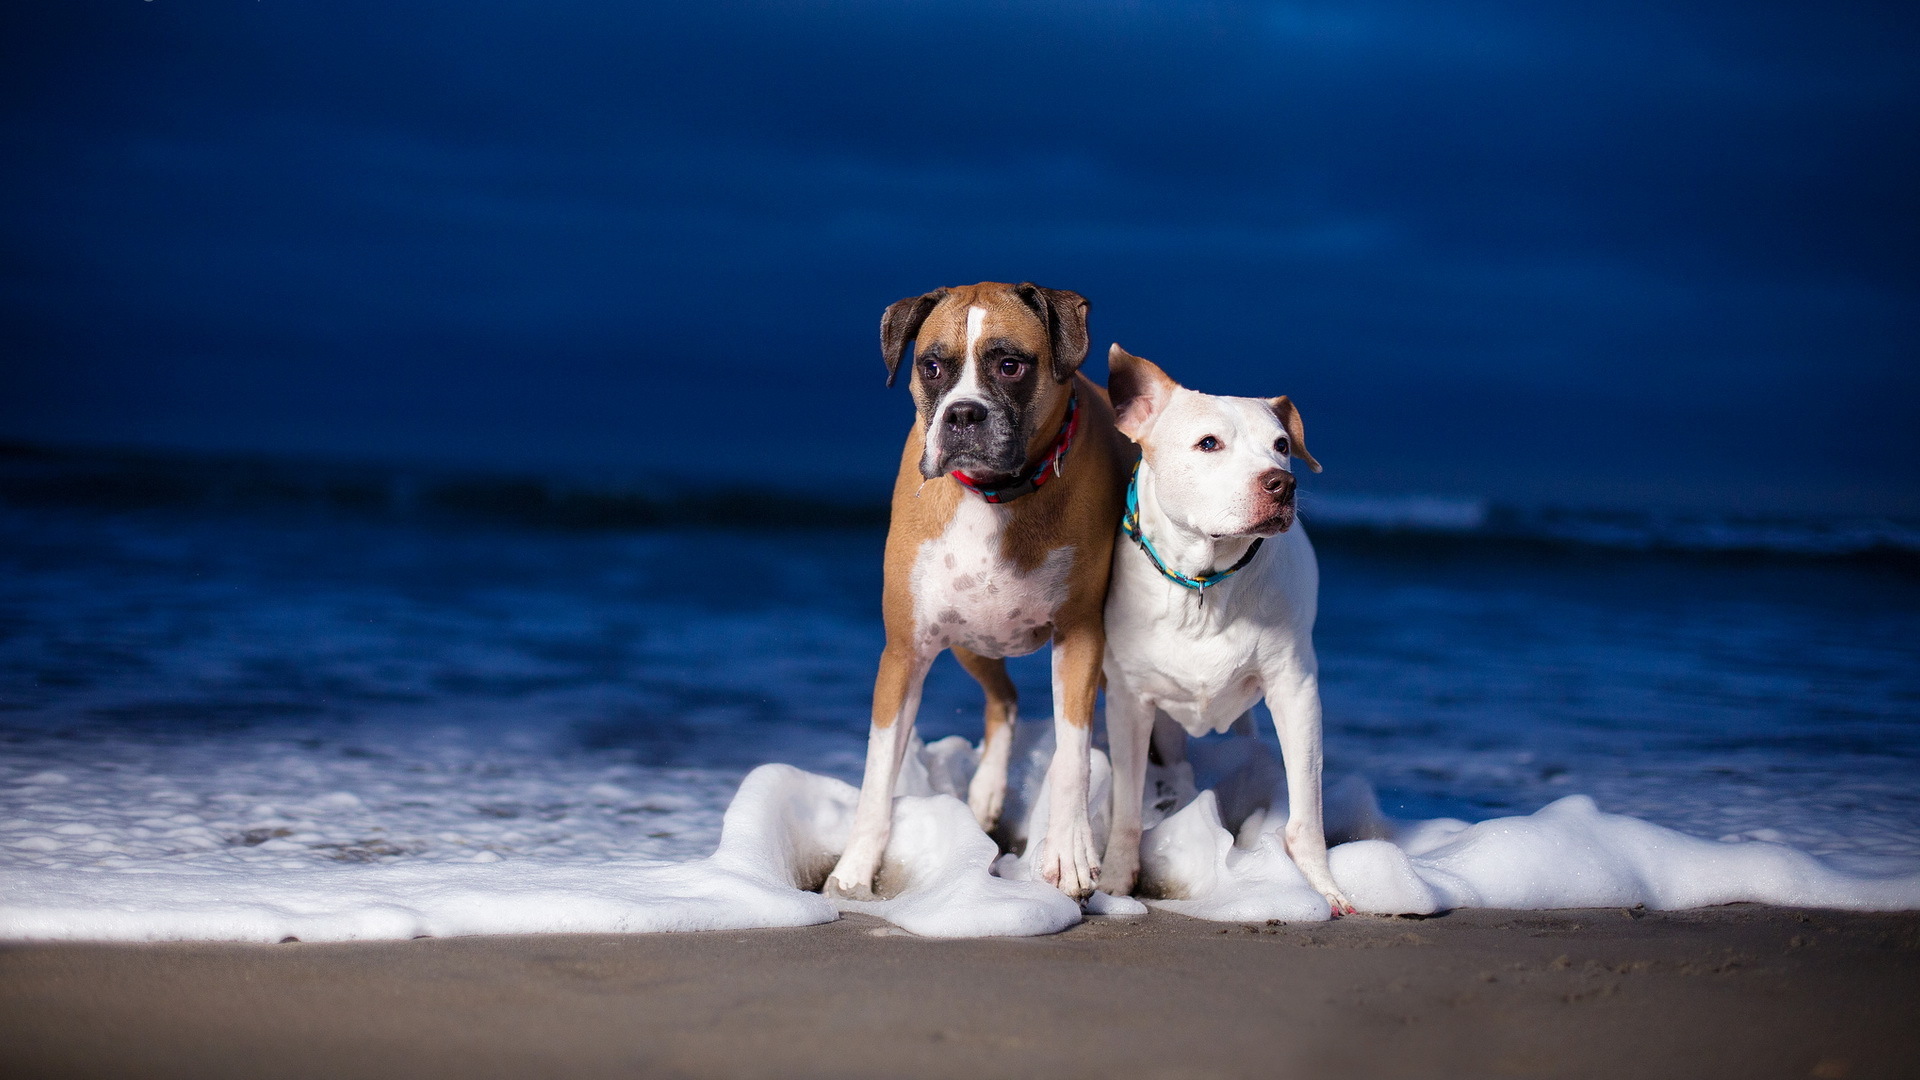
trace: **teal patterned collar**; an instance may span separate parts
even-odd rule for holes
[[[1227,569],[1191,577],[1170,569],[1158,554],[1151,541],[1146,538],[1140,525],[1138,509],[1138,479],[1140,463],[1136,462],[1130,480],[1126,497],[1126,511],[1121,523],[1124,532],[1138,544],[1161,574],[1169,580],[1188,589],[1200,591],[1220,583],[1248,565],[1262,546],[1263,539],[1256,537],[1243,556]]]

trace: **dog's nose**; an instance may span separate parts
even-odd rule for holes
[[[1283,498],[1290,494],[1296,482],[1295,478],[1291,473],[1284,470],[1272,469],[1261,475],[1260,484],[1265,492]]]
[[[985,405],[979,402],[963,400],[950,405],[945,414],[945,423],[949,428],[964,429],[975,427],[985,422],[987,415]]]

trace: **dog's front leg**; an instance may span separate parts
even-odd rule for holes
[[[894,788],[911,738],[929,661],[908,649],[890,644],[882,654],[873,700],[873,713],[865,771],[847,846],[825,885],[826,893],[854,899],[873,899],[873,884],[890,836]]]
[[[1076,900],[1089,896],[1098,880],[1100,865],[1093,838],[1088,806],[1090,778],[1091,728],[1104,648],[1104,631],[1096,617],[1084,624],[1056,633],[1052,654],[1052,683],[1055,711],[1056,746],[1048,774],[1049,812],[1047,833],[1038,864],[1043,878]]]
[[[1267,703],[1274,718],[1282,752],[1288,791],[1288,821],[1284,831],[1287,852],[1312,886],[1324,895],[1335,914],[1351,914],[1355,910],[1338,888],[1330,872],[1323,820],[1322,779],[1323,766],[1322,711],[1316,672],[1299,670],[1297,658],[1264,673]],[[1314,662],[1310,651],[1304,658],[1309,666]]]
[[[1109,678],[1107,689],[1106,722],[1113,768],[1112,826],[1100,870],[1100,883],[1105,892],[1122,896],[1130,894],[1138,882],[1145,777],[1149,745],[1154,729],[1154,709],[1121,681]]]

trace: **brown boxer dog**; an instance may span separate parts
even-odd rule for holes
[[[1068,896],[1085,898],[1097,883],[1099,863],[1088,814],[1092,722],[1105,642],[1103,607],[1132,454],[1103,390],[1077,372],[1088,351],[1087,300],[1072,291],[991,282],[943,289],[893,303],[881,320],[881,347],[891,386],[911,344],[910,388],[919,415],[904,448],[894,492],[885,559],[883,603],[886,639],[876,681],[865,774],[847,847],[825,884],[828,893],[868,899],[889,839],[894,788],[911,736],[925,676],[940,652],[949,649],[986,692],[985,738],[967,802],[983,829],[992,829],[1003,806],[1017,701],[1003,658],[1031,653],[1051,640],[1056,747],[1049,771],[1049,829],[1033,865]]]

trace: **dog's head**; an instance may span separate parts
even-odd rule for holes
[[[1031,454],[1043,453],[1063,418],[1071,379],[1087,354],[1087,301],[1077,293],[1025,284],[988,283],[943,289],[898,301],[885,310],[881,323],[881,345],[891,387],[912,345],[910,384],[926,443],[919,471],[929,479],[957,470],[986,485],[1013,479],[1029,467]]]
[[[1318,473],[1321,465],[1307,452],[1301,415],[1286,396],[1266,399],[1206,395],[1181,387],[1152,362],[1130,355],[1116,344],[1110,350],[1109,392],[1120,430],[1140,445],[1155,478],[1158,504],[1177,524],[1214,537],[1271,536],[1287,530],[1294,523],[1296,483],[1291,466],[1296,459]]]

